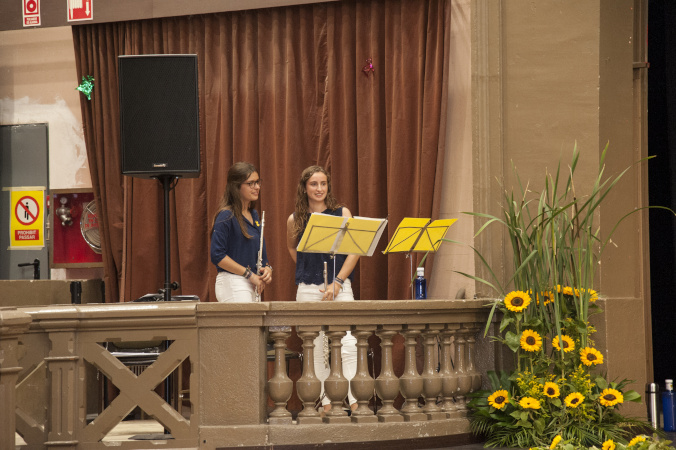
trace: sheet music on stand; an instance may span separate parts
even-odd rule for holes
[[[457,221],[457,219],[440,219],[433,221],[429,218],[413,218],[405,217],[399,224],[385,250],[383,254],[394,253],[407,253],[407,258],[410,258],[411,272],[411,279],[413,279],[413,259],[410,254],[412,252],[436,252],[440,247],[444,237],[451,225]],[[411,283],[412,295],[414,299],[413,285]]]
[[[362,256],[372,256],[387,223],[387,219],[379,219],[355,216],[350,218],[330,215],[321,213],[312,213],[297,247],[297,251],[309,253],[350,254]]]
[[[379,240],[387,224],[387,219],[380,219],[356,216],[351,218],[320,213],[311,213],[305,230],[296,249],[300,252],[313,253],[329,253],[333,262],[333,274],[335,279],[336,270],[334,254],[372,256]]]

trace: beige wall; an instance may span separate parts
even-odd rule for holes
[[[529,181],[531,191],[542,189],[545,172],[555,170],[560,158],[566,169],[575,142],[583,153],[575,174],[577,198],[583,197],[596,177],[601,153],[606,143],[610,144],[606,162],[606,176],[616,175],[644,155],[645,149],[636,137],[638,116],[634,96],[634,14],[642,2],[631,0],[577,0],[566,2],[494,2],[477,0],[473,4],[473,140],[475,188],[475,210],[499,214],[500,192],[495,178],[505,181],[506,187],[515,181],[511,169],[513,162],[524,184]],[[644,248],[647,241],[647,221],[637,213],[617,229],[599,264],[596,287],[607,299],[601,303],[606,313],[594,321],[599,331],[593,337],[605,352],[609,377],[635,379],[634,389],[643,393],[645,382],[651,379],[652,353],[649,332],[648,262]],[[628,172],[605,201],[599,216],[602,237],[607,238],[612,228],[624,214],[643,205],[647,184],[643,169],[635,168]],[[512,264],[504,235],[490,233],[478,239],[478,246],[485,250],[493,266],[504,279]],[[645,415],[645,406],[625,405],[625,413]]]
[[[83,135],[79,98],[81,94],[74,89],[79,85],[76,73],[71,27],[61,27],[0,32],[0,124],[47,123],[49,132],[49,185],[50,189],[84,188],[92,187]]]

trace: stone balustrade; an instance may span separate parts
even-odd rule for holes
[[[147,416],[158,421],[173,438],[114,442],[118,448],[190,448],[211,449],[241,446],[320,444],[326,442],[363,442],[452,437],[469,434],[465,396],[482,386],[477,361],[491,359],[485,355],[478,359],[476,337],[487,316],[484,300],[314,302],[267,302],[255,304],[228,304],[187,302],[68,305],[0,309],[0,387],[9,405],[16,404],[16,420],[2,420],[0,434],[6,441],[15,427],[29,448],[108,449],[108,433],[138,407]],[[322,329],[330,341],[330,372],[324,391],[334,407],[323,418],[315,408],[321,387],[313,367],[313,341]],[[138,374],[111,349],[111,344],[124,348],[149,342],[163,342],[162,352]],[[342,374],[341,339],[349,330],[357,340],[357,373],[350,382]],[[359,406],[350,416],[341,406],[350,386]],[[293,370],[289,370],[288,347],[295,341],[302,356]],[[275,356],[268,358],[268,342]],[[9,442],[2,442],[2,448],[12,448]]]

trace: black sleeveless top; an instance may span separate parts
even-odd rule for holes
[[[302,283],[320,285],[324,284],[324,278],[323,274],[324,262],[327,262],[327,282],[332,284],[334,276],[334,260],[326,253],[309,253],[297,251],[295,279],[296,284]],[[335,275],[339,273],[346,259],[347,255],[334,255],[335,263]],[[340,207],[335,210],[326,209],[321,213],[342,217],[342,212],[343,208]],[[306,222],[298,238],[299,240],[305,231]],[[353,272],[348,277],[351,281],[353,278]]]

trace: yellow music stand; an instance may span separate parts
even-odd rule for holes
[[[410,254],[412,252],[436,252],[439,248],[449,228],[458,219],[441,219],[433,221],[428,218],[407,218],[402,220],[395,231],[383,254],[403,252],[407,254],[406,257],[410,258],[411,274],[411,279],[413,279],[413,260]],[[412,298],[414,298],[414,290],[413,285],[411,282]]]
[[[334,255],[338,254],[366,256],[372,256],[387,223],[387,219],[379,219],[355,216],[350,218],[330,215],[321,213],[312,213],[296,250],[300,252],[313,253],[328,253],[334,263],[334,278],[335,276],[335,262]]]

